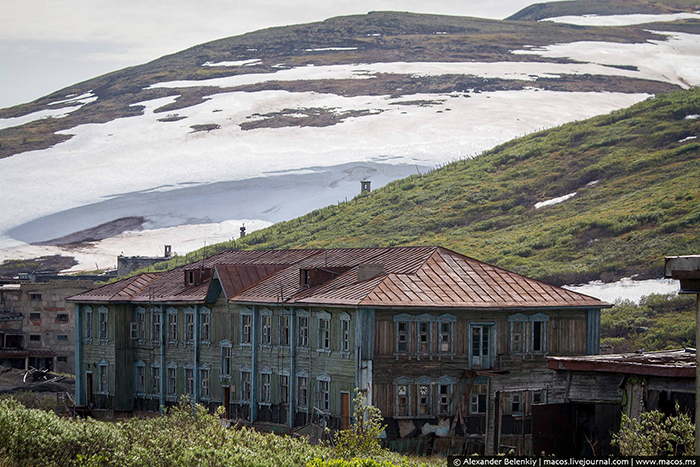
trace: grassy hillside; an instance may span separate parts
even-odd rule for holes
[[[625,110],[533,134],[507,143],[473,159],[457,161],[427,174],[412,176],[365,195],[250,234],[235,246],[245,248],[282,248],[441,245],[512,270],[557,284],[578,283],[596,279],[612,280],[637,274],[639,278],[662,277],[663,255],[691,254],[700,252],[700,144],[695,137],[700,134],[700,88],[658,96]],[[564,202],[536,209],[534,204],[573,193],[577,194]],[[203,255],[202,250],[162,266],[166,268]],[[234,245],[224,244],[208,247],[208,254]]]
[[[588,14],[607,15],[650,14],[665,14],[683,12],[693,12],[697,10],[699,5],[696,0],[580,0],[532,4],[508,18],[510,20],[524,20],[537,21],[541,19],[562,16],[579,16]]]

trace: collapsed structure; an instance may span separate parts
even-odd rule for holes
[[[198,403],[224,407],[227,417],[296,427],[321,418],[331,428],[345,428],[351,421],[351,401],[356,388],[385,415],[389,439],[404,439],[421,434],[437,433],[453,452],[494,453],[507,446],[521,453],[532,453],[532,406],[563,401],[561,382],[549,368],[547,357],[598,354],[600,311],[605,302],[510,272],[440,247],[406,247],[314,250],[230,251],[170,271],[138,275],[70,297],[75,304],[76,403],[118,412],[157,411],[186,394]]]

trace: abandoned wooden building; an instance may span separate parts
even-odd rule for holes
[[[320,416],[333,428],[348,426],[355,387],[386,416],[388,439],[403,439],[446,430],[456,439],[449,444],[454,451],[492,453],[508,445],[523,453],[532,451],[531,406],[552,402],[564,392],[553,390],[555,372],[550,370],[546,356],[598,354],[600,310],[608,303],[510,272],[440,247],[395,248],[261,251],[229,251],[171,271],[134,276],[72,297],[76,319],[76,390],[78,403],[113,411],[157,411],[185,394],[212,408],[223,405],[229,418],[299,427]]]

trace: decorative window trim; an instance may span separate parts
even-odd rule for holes
[[[319,353],[331,354],[331,337],[332,315],[328,311],[322,310],[317,313],[318,334],[317,351]],[[327,322],[327,347],[325,344],[325,340],[323,335],[324,329],[322,326],[322,322]]]
[[[105,359],[101,359],[98,363],[98,389],[97,394],[105,395],[109,395],[109,363]],[[106,382],[106,389],[102,377],[103,371],[104,371]]]
[[[176,345],[178,344],[179,332],[179,327],[178,318],[179,312],[177,308],[171,306],[166,309],[167,331],[167,340],[169,344]],[[173,337],[172,332],[172,325],[174,323],[175,332]],[[174,319],[174,321],[170,321]]]
[[[207,401],[211,399],[211,369],[209,364],[204,363],[199,366],[199,399]],[[204,394],[205,387],[207,394]],[[206,379],[204,377],[206,371]]]
[[[147,394],[146,387],[146,377],[145,368],[146,366],[144,361],[140,360],[137,360],[134,365],[136,370],[136,376],[134,380],[135,386],[135,395],[143,397]],[[139,367],[143,370],[143,386],[139,392],[138,371]]]
[[[488,340],[489,362],[489,366],[484,366],[482,362],[479,366],[482,368],[490,368],[493,366],[495,357],[495,339],[497,335],[496,322],[469,322],[469,329],[468,341],[469,349],[469,365],[474,367],[473,342],[473,330],[475,327],[488,328]],[[483,358],[482,354],[479,358]]]
[[[200,329],[195,329],[195,332],[199,333],[200,340],[200,344],[206,345],[210,345],[211,333],[211,309],[203,305],[200,309],[200,321],[199,323]],[[206,336],[204,331],[205,329],[203,316],[207,316],[206,325]]]
[[[85,318],[85,342],[92,342],[93,338],[92,320],[93,310],[91,306],[87,306],[84,308]],[[89,319],[87,318],[89,314]]]
[[[193,307],[189,306],[183,309],[183,314],[185,318],[184,322],[184,326],[183,339],[186,345],[188,344],[193,345],[194,343],[196,333],[195,324],[195,311]],[[187,320],[191,320],[191,340],[189,337],[189,328],[190,324]]]
[[[259,398],[260,398],[258,402],[260,406],[272,406],[272,369],[266,365],[261,368],[260,373],[260,385]],[[263,393],[265,392],[264,388],[263,375],[268,376],[268,385],[267,394]],[[262,399],[266,395],[267,400]]]
[[[395,418],[407,418],[412,417],[412,393],[411,389],[413,381],[413,379],[406,377],[398,377],[393,380],[394,394],[394,414]],[[405,386],[406,394],[406,414],[399,414],[399,386]]]
[[[350,358],[351,352],[351,344],[350,340],[351,334],[351,316],[348,312],[343,312],[339,315],[340,325],[340,357]],[[347,330],[347,336],[344,334]]]
[[[521,313],[508,316],[508,320],[510,329],[510,351],[515,354],[524,354],[528,352],[527,337],[527,329],[528,317]],[[516,322],[522,325],[521,336],[520,350],[516,349],[515,340],[515,330],[514,328]]]
[[[449,314],[444,314],[439,316],[435,319],[437,326],[438,341],[437,350],[439,355],[446,356],[450,356],[454,355],[455,329],[455,324],[457,321],[457,317]],[[443,351],[442,348],[443,338],[443,334],[442,330],[443,324],[449,324],[448,350]]]
[[[297,348],[308,350],[310,348],[309,335],[309,330],[310,318],[308,312],[297,314],[297,327],[296,325],[297,335],[293,337],[297,340]],[[305,332],[304,337],[305,342],[302,342],[302,329],[301,322],[302,318],[306,320]]]
[[[100,306],[97,311],[98,313],[98,338],[100,342],[105,343],[109,342],[109,312],[108,308],[104,306]],[[104,321],[105,327],[103,336],[102,329],[102,325]]]
[[[260,326],[259,324],[260,332],[260,346],[264,348],[269,348],[272,346],[273,316],[272,310],[268,308],[261,308],[259,312],[260,318]],[[265,330],[266,326],[265,321],[265,317],[269,318],[269,327],[267,331],[267,335],[265,335]]]
[[[411,323],[415,321],[415,317],[411,315],[405,314],[401,314],[393,317],[393,320],[395,324],[395,355],[409,355],[411,352],[411,345],[412,341],[411,336]],[[399,324],[401,323],[406,324],[406,350],[399,350],[400,337],[399,332]]]
[[[432,323],[435,322],[435,317],[431,315],[427,314],[423,314],[416,317],[416,353],[419,355],[428,355],[433,353],[433,347],[432,343],[433,339],[433,334],[434,332]],[[423,324],[427,324],[427,350],[421,350],[420,347],[422,342],[421,337],[422,332],[421,328]]]
[[[161,379],[163,375],[161,371],[160,363],[157,361],[155,361],[150,363],[151,375],[151,379],[150,383],[151,389],[151,394],[155,395],[159,395],[161,391]],[[154,370],[157,369],[159,374],[158,381],[158,386],[154,385]]]
[[[252,346],[254,329],[253,328],[253,310],[249,308],[240,308],[240,341],[239,345],[242,347],[248,347]],[[246,318],[248,320],[248,324],[245,323]],[[247,336],[246,333],[246,328],[247,330]]]
[[[174,400],[177,395],[177,371],[178,367],[177,363],[170,361],[166,366],[166,370],[164,375],[163,375],[166,379],[166,397],[170,400]],[[175,374],[173,391],[171,393],[169,384],[170,382],[170,370],[174,370]]]
[[[163,329],[164,322],[163,324],[161,309],[155,306],[150,309],[151,320],[150,333],[150,338],[152,343],[160,343],[162,339]],[[158,333],[155,332],[155,319],[156,315],[158,318]]]
[[[310,386],[309,385],[309,374],[304,370],[300,370],[302,371],[297,371],[295,379],[296,397],[296,404],[297,410],[303,411],[307,410],[310,402],[309,397]],[[300,382],[301,378],[306,380],[305,393],[305,403],[300,403]]]
[[[316,378],[318,390],[319,398],[317,406],[318,409],[327,414],[331,414],[331,376],[324,372]],[[323,396],[321,389],[321,383],[327,383],[327,391],[325,394],[327,399]],[[319,405],[324,405],[324,407],[319,407]]]
[[[430,418],[434,416],[433,411],[433,382],[430,378],[426,377],[421,377],[416,380],[416,385],[417,407],[417,411],[416,416]],[[420,413],[421,400],[421,396],[420,392],[422,386],[427,388],[427,392],[426,413]]]
[[[291,321],[293,318],[291,314],[288,310],[284,309],[280,313],[278,321],[278,345],[282,348],[290,348],[292,339],[291,332]],[[286,328],[286,343],[283,339],[285,335],[284,331]],[[286,326],[282,324],[286,319]]]
[[[529,318],[531,325],[531,342],[530,349],[533,354],[542,355],[547,354],[547,325],[550,319],[549,316],[541,313],[537,313]],[[535,335],[536,329],[536,323],[541,323],[540,348],[536,350],[535,347],[537,339]]]
[[[239,371],[240,383],[240,403],[249,405],[251,403],[252,393],[252,378],[254,377],[251,367],[247,365],[243,365]],[[248,389],[249,393],[245,395],[245,388],[243,376],[244,374],[248,374],[248,382],[249,386]],[[246,398],[245,396],[249,396]]]

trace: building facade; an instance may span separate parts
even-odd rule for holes
[[[31,283],[7,284],[0,286],[0,359],[2,363],[17,367],[44,369],[73,375],[75,354],[74,331],[75,323],[72,304],[66,306],[66,297],[95,288],[93,281],[73,280],[57,280],[44,283]]]
[[[76,307],[76,395],[78,403],[111,411],[156,411],[185,395],[212,408],[223,405],[229,418],[296,426],[315,421],[336,429],[348,426],[356,387],[385,416],[389,439],[410,438],[428,432],[449,434],[451,449],[463,452],[494,452],[508,445],[526,453],[532,449],[530,414],[531,405],[547,403],[556,383],[545,359],[549,355],[581,355],[598,353],[600,309],[607,303],[512,273],[439,247],[411,247],[321,250],[231,251],[167,272],[142,274],[71,297]]]

